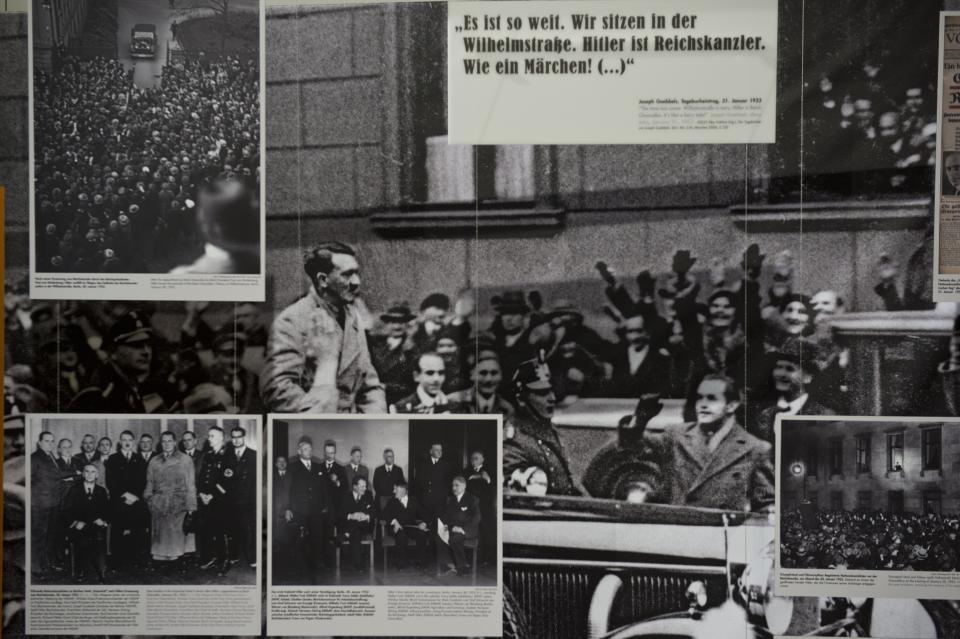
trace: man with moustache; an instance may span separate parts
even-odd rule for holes
[[[518,406],[516,414],[505,424],[505,438],[503,444],[503,479],[508,487],[517,490],[539,494],[582,495],[586,493],[570,472],[567,455],[558,433],[552,423],[556,402],[547,365],[541,359],[532,359],[524,362],[518,367],[513,377]]]
[[[468,414],[502,414],[506,419],[514,414],[515,410],[512,404],[505,399],[500,392],[500,387],[503,379],[499,358],[496,353],[490,350],[485,350],[480,352],[471,374],[473,387],[450,394],[448,398],[451,403],[458,408],[457,412]]]
[[[385,393],[369,354],[363,324],[356,303],[360,287],[360,270],[354,249],[340,242],[324,242],[308,253],[304,268],[312,285],[307,295],[282,311],[274,321],[267,349],[266,363],[261,376],[261,397],[269,410],[277,412],[345,412],[386,413]]]
[[[389,405],[396,402],[409,393],[413,385],[412,380],[415,354],[407,345],[407,326],[415,317],[406,304],[398,304],[391,307],[379,317],[384,327],[384,334],[370,337],[370,351],[371,359],[385,388],[386,401]]]
[[[134,436],[131,431],[125,429],[120,435],[120,450],[108,458],[105,464],[107,472],[107,484],[111,505],[111,531],[110,540],[111,550],[110,557],[115,569],[122,569],[132,564],[144,561],[147,550],[147,528],[149,524],[149,514],[143,499],[143,494],[146,484],[146,471],[147,463],[135,449]]]
[[[433,352],[427,352],[419,356],[414,376],[417,386],[413,394],[401,399],[397,403],[390,406],[390,413],[405,413],[432,414],[453,412],[454,405],[449,400],[442,390],[446,377],[446,366],[444,360],[437,354]]]
[[[383,507],[386,502],[394,495],[394,488],[397,483],[405,481],[403,469],[399,466],[395,464],[395,454],[392,448],[386,448],[383,452],[383,456],[384,464],[375,468],[373,479],[373,488],[379,506]]]
[[[740,511],[769,511],[773,505],[774,475],[770,444],[751,435],[736,420],[741,395],[731,377],[710,373],[698,384],[695,408],[697,421],[669,429],[658,435],[643,434],[661,471],[660,486],[656,500],[671,504]]]

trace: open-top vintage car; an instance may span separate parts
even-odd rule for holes
[[[613,500],[506,493],[504,497],[504,583],[507,599],[504,637],[556,639],[701,638],[760,638],[783,635],[934,638],[955,637],[960,630],[960,614],[953,602],[934,602],[900,599],[787,599],[773,596],[773,521],[769,515],[651,504],[634,504]]]

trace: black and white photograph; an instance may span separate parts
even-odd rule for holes
[[[252,417],[123,417],[97,418],[86,416],[30,415],[27,420],[30,449],[28,466],[30,506],[29,557],[31,586],[66,585],[215,586],[256,584],[259,551],[258,512],[259,419]]]
[[[947,197],[953,197],[960,196],[960,152],[954,151],[942,152],[942,162],[941,166],[942,182],[942,188],[941,195]]]
[[[960,455],[960,422],[903,417],[875,418],[830,417],[813,420],[796,417],[780,421],[781,442],[778,471],[778,565],[781,575],[790,571],[836,571],[854,575],[860,572],[879,578],[872,591],[891,595],[899,588],[890,573],[908,573],[910,581],[898,583],[909,592],[924,592],[931,597],[950,598],[954,586],[941,580],[924,585],[923,578],[932,574],[957,572],[960,529],[960,492],[953,469]],[[824,591],[855,593],[849,584],[816,584]]]
[[[86,0],[68,3],[35,2],[32,7],[32,86],[31,213],[34,298],[210,299],[216,297],[188,285],[192,282],[228,284],[221,299],[263,301],[262,92],[262,0]],[[83,286],[83,296],[69,294],[70,288]]]
[[[499,485],[498,448],[500,425],[498,418],[437,417],[433,418],[408,417],[347,419],[332,417],[272,418],[270,537],[272,585],[411,586],[498,586]]]
[[[944,0],[778,2],[776,143],[732,145],[447,145],[447,12],[445,2],[272,6],[265,11],[267,126],[263,193],[270,210],[264,303],[47,302],[30,277],[35,233],[30,224],[28,64],[10,87],[11,135],[0,135],[0,180],[7,188],[5,403],[15,411],[136,412],[242,412],[247,400],[296,421],[306,412],[418,415],[464,412],[504,414],[505,460],[495,477],[503,492],[503,582],[506,631],[525,639],[568,639],[622,632],[711,636],[714,620],[739,631],[782,629],[785,636],[960,637],[960,613],[952,602],[923,598],[772,596],[767,578],[776,562],[773,490],[776,415],[953,416],[960,414],[960,335],[955,304],[936,304],[931,294],[936,150],[936,27]],[[389,546],[385,573],[382,547],[361,545],[357,571],[349,547],[341,547],[339,583],[334,555],[313,554],[317,583],[359,585],[416,572],[417,545],[410,541],[402,570]],[[388,445],[409,483],[414,449],[341,437],[334,459],[348,465],[355,445],[370,471],[383,464]],[[126,364],[125,334],[113,324],[132,310],[155,337],[149,354]],[[27,58],[27,21],[4,17],[1,45],[13,67]],[[84,31],[69,20],[71,2],[36,8],[54,15],[68,49]],[[688,449],[708,468],[676,475],[660,460]],[[772,552],[741,555],[727,540],[745,534],[762,536]],[[292,467],[299,455],[296,436],[268,464]],[[473,577],[444,576],[428,546],[429,578],[469,585]],[[745,469],[761,489],[715,487]],[[288,588],[308,586],[312,573],[294,565]],[[22,635],[23,615],[13,612],[3,634]],[[325,436],[311,434],[311,458],[323,460]],[[468,452],[444,445],[443,456],[466,466]],[[11,459],[9,496],[24,486]],[[91,404],[73,402],[89,384],[97,388]],[[5,582],[23,574],[23,557],[4,573]],[[743,468],[713,472],[731,454]],[[48,73],[73,72],[59,57]]]

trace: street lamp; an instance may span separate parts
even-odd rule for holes
[[[806,487],[806,470],[804,465],[800,460],[795,462],[790,465],[790,473],[796,477],[802,477],[802,501],[807,502]]]

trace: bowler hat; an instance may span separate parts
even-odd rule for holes
[[[492,300],[495,311],[500,314],[525,314],[531,310],[522,291],[507,291],[501,296],[497,297]]]
[[[409,307],[406,303],[398,303],[388,308],[387,311],[380,315],[380,321],[387,323],[406,323],[411,321],[415,316],[411,311]]]

